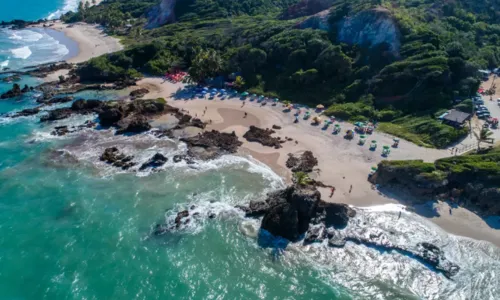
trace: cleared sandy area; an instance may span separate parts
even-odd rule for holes
[[[145,78],[138,83],[138,87],[146,87],[151,91],[145,98],[163,97],[172,105],[187,110],[192,115],[211,123],[206,129],[215,129],[226,132],[235,132],[244,143],[240,150],[242,155],[248,155],[270,166],[275,172],[288,180],[291,180],[291,173],[285,165],[289,153],[300,153],[306,150],[312,151],[319,161],[319,170],[312,175],[313,178],[336,187],[335,194],[330,198],[330,189],[322,189],[322,198],[328,201],[345,203],[357,206],[368,206],[402,202],[382,194],[366,180],[372,166],[384,159],[381,155],[382,145],[391,145],[393,137],[379,132],[373,132],[364,146],[358,146],[358,138],[348,141],[342,137],[346,129],[353,129],[353,125],[346,122],[341,123],[342,133],[338,135],[332,134],[333,126],[323,130],[322,125],[315,126],[300,117],[299,123],[294,123],[294,111],[285,113],[281,104],[274,106],[270,104],[264,106],[248,100],[242,101],[236,98],[221,100],[217,97],[213,100],[199,99],[187,100],[176,97],[185,86],[180,83],[175,84],[166,82],[159,78]],[[445,203],[440,203],[437,208],[430,208],[427,213],[419,212],[449,232],[455,234],[488,241],[500,246],[500,231],[493,229],[479,217],[470,211],[460,208],[453,208],[458,214],[449,214]],[[263,128],[271,128],[273,124],[281,126],[282,130],[276,130],[275,136],[288,137],[294,140],[285,143],[282,148],[276,149],[249,142],[242,137],[251,124]],[[450,155],[450,151],[424,148],[402,140],[398,149],[393,149],[388,159],[422,159],[430,162]],[[369,140],[377,140],[379,146],[376,151],[369,151]]]

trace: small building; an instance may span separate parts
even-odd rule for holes
[[[471,114],[452,109],[445,115],[442,118],[443,123],[456,127],[462,127],[465,123],[465,122],[470,120],[472,116]]]

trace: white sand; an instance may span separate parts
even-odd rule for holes
[[[78,51],[77,55],[67,60],[70,63],[80,63],[104,54],[118,51],[123,49],[123,46],[118,39],[104,33],[100,26],[83,23],[78,23],[69,25],[65,24],[58,20],[53,21],[48,21],[43,24],[36,25],[36,27],[43,27],[43,25],[53,25],[48,28],[63,32],[67,37],[75,41],[78,45]]]
[[[320,171],[311,176],[316,179],[336,187],[335,195],[329,199],[330,189],[321,190],[323,200],[346,203],[357,206],[366,206],[390,203],[400,203],[395,199],[380,194],[367,180],[371,167],[384,159],[381,155],[382,145],[391,145],[393,137],[383,133],[376,132],[367,138],[367,143],[363,146],[357,145],[358,138],[348,141],[342,137],[346,129],[353,129],[353,124],[342,123],[342,135],[332,135],[332,125],[326,130],[310,125],[312,116],[308,122],[301,119],[299,123],[294,123],[293,111],[289,113],[282,112],[283,108],[280,104],[274,107],[268,104],[262,108],[258,103],[247,101],[244,107],[239,99],[222,100],[174,100],[172,97],[176,91],[183,88],[183,83],[173,84],[158,78],[145,78],[138,83],[138,87],[146,87],[151,91],[145,98],[164,97],[171,105],[184,109],[206,121],[212,120],[212,124],[206,128],[229,132],[234,131],[244,143],[241,149],[241,154],[248,154],[273,168],[278,174],[290,181],[291,174],[285,165],[289,153],[299,153],[310,149],[318,159]],[[440,203],[441,217],[431,217],[430,219],[450,233],[489,241],[500,246],[500,231],[490,228],[483,220],[473,213],[463,208],[453,209],[460,213],[451,215]],[[264,128],[271,128],[273,124],[281,126],[282,130],[277,130],[276,136],[289,137],[294,141],[285,143],[281,149],[265,147],[257,143],[251,143],[242,138],[249,125],[255,125]],[[421,159],[430,162],[450,155],[450,151],[424,148],[402,140],[398,149],[393,149],[388,159]],[[377,140],[379,147],[373,152],[368,149],[370,140]],[[206,106],[208,111],[203,115]],[[248,117],[243,118],[245,111]],[[352,191],[348,192],[352,184]]]

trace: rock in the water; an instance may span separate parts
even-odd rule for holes
[[[153,157],[141,166],[139,170],[144,170],[148,168],[156,168],[161,166],[165,164],[168,160],[169,159],[160,153],[156,153]]]
[[[41,103],[49,105],[61,103],[64,103],[73,101],[75,99],[71,96],[65,96],[61,97],[55,97],[48,99],[43,98],[45,97],[40,97],[40,98],[36,100],[38,103]]]
[[[179,212],[176,217],[174,223],[175,221],[176,227],[177,228],[179,228],[181,224],[182,219],[187,217],[189,216],[189,212],[188,210],[184,210],[184,211]]]
[[[45,115],[40,118],[40,121],[43,122],[59,120],[67,118],[72,115],[73,111],[69,108],[61,108],[49,111],[48,110],[48,115]]]
[[[318,165],[318,160],[314,156],[312,152],[310,151],[306,151],[298,158],[293,155],[294,154],[289,154],[289,158],[286,162],[286,166],[292,170],[292,172],[303,172],[307,173],[312,172],[314,167]]]
[[[117,124],[119,128],[117,131],[117,134],[130,133],[140,133],[148,130],[152,128],[148,121],[146,117],[142,115],[133,115],[119,121]]]
[[[121,153],[120,152],[116,147],[109,147],[111,148],[106,148],[103,154],[101,155],[100,160],[113,165],[113,166],[121,168],[124,170],[126,170],[135,165],[136,163],[132,162],[133,156],[127,156]]]
[[[14,83],[12,89],[0,95],[0,99],[5,99],[12,98],[20,96],[24,93],[30,90],[29,89],[26,84],[25,86],[22,90],[19,85],[20,84]]]
[[[123,113],[117,108],[112,107],[114,108],[105,109],[103,112],[99,113],[99,121],[101,125],[106,127],[111,126],[115,124],[123,117]]]
[[[260,143],[265,146],[273,147],[277,149],[281,148],[282,147],[279,138],[274,137],[270,136],[275,133],[275,131],[270,129],[262,129],[252,125],[253,126],[250,126],[248,131],[244,134],[244,138],[251,142],[256,142]]]
[[[242,145],[235,133],[222,133],[215,130],[204,132],[196,136],[187,138],[180,139],[187,144],[189,149],[188,152],[190,156],[200,159],[211,159],[221,156],[219,155],[234,153],[237,151],[238,147]]]
[[[12,114],[11,117],[14,118],[24,116],[28,116],[37,114],[40,112],[40,108],[38,107],[34,107],[36,108],[31,108],[25,109],[19,112]]]

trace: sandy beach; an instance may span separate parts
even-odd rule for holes
[[[367,179],[371,167],[386,158],[381,156],[382,145],[391,145],[393,137],[376,131],[369,137],[366,145],[359,146],[356,138],[350,141],[342,137],[346,129],[354,129],[353,125],[346,122],[341,123],[342,134],[334,135],[332,126],[325,130],[321,126],[314,126],[300,117],[299,123],[294,123],[294,111],[285,113],[281,104],[262,106],[255,101],[242,101],[236,98],[221,100],[217,97],[213,100],[198,99],[190,100],[181,99],[177,96],[184,87],[182,83],[173,84],[158,78],[147,78],[140,81],[137,88],[142,87],[148,88],[150,92],[145,98],[163,97],[173,106],[185,109],[192,115],[211,123],[206,130],[214,129],[225,132],[235,132],[244,143],[240,150],[240,155],[249,155],[272,168],[275,172],[287,180],[291,181],[291,173],[285,164],[289,153],[298,154],[307,150],[312,151],[319,161],[319,169],[310,176],[336,188],[334,195],[330,198],[330,189],[321,189],[322,198],[328,201],[344,203],[360,207],[402,202],[379,192]],[[439,203],[433,207],[423,206],[418,208],[418,212],[451,233],[476,239],[489,241],[500,247],[500,231],[491,228],[485,221],[475,214],[463,208],[453,208],[451,215],[447,203]],[[421,159],[430,162],[450,155],[450,151],[424,148],[402,140],[398,149],[393,149],[388,159]],[[283,144],[282,148],[276,149],[249,142],[242,137],[251,124],[265,129],[277,125],[283,127],[274,135],[293,139]],[[375,139],[379,146],[376,151],[369,151],[368,142]],[[162,118],[155,121],[161,124]]]
[[[80,63],[101,55],[118,51],[123,49],[123,46],[117,38],[105,34],[100,26],[83,23],[69,24],[65,24],[58,20],[48,21],[42,24],[39,24],[33,27],[42,28],[45,24],[45,28],[52,29],[64,33],[66,36],[77,44],[77,48],[76,53],[66,60],[68,63]],[[52,81],[57,80],[60,75],[66,75],[68,71],[66,70],[62,70],[50,74],[44,79],[47,81]]]

